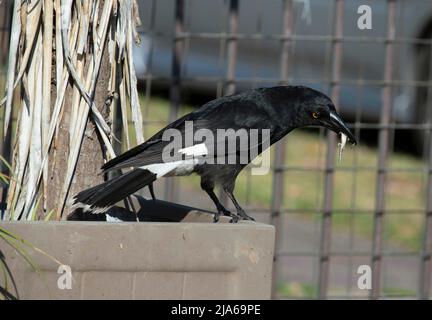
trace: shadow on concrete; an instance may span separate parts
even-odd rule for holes
[[[209,218],[213,216],[213,212],[196,208],[189,206],[174,203],[161,200],[149,200],[141,196],[133,195],[126,200],[111,208],[106,213],[100,214],[92,214],[84,211],[80,208],[68,215],[67,220],[72,221],[123,221],[158,222],[181,222],[189,215],[199,212],[201,216],[203,215]]]

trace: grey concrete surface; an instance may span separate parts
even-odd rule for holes
[[[274,227],[258,223],[179,223],[135,222],[109,223],[105,222],[5,222],[0,225],[23,238],[71,268],[72,276],[71,290],[58,285],[59,278],[65,284],[64,274],[58,274],[58,264],[37,251],[30,250],[32,260],[42,269],[42,277],[35,273],[16,251],[1,241],[0,248],[13,275],[18,289],[19,298],[24,299],[225,299],[269,299],[271,290],[271,277],[274,242]]]

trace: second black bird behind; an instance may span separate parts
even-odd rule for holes
[[[116,169],[132,169],[113,179],[79,193],[74,197],[74,206],[86,212],[99,213],[105,212],[117,202],[146,186],[152,187],[152,183],[160,177],[197,174],[201,177],[201,187],[213,201],[217,210],[213,221],[218,221],[220,215],[232,216],[232,221],[236,222],[240,219],[252,219],[242,208],[236,200],[233,193],[237,176],[252,158],[282,138],[294,129],[309,126],[319,126],[327,128],[339,134],[347,136],[352,143],[356,143],[353,135],[336,111],[331,99],[321,92],[302,86],[277,86],[246,91],[240,94],[220,98],[207,103],[197,110],[182,117],[161,130],[145,142],[109,161],[101,169],[106,172]],[[215,186],[221,186],[236,208],[236,213],[232,213],[223,206],[214,192]],[[217,138],[189,143],[185,142],[191,123],[195,132],[204,132]],[[167,154],[173,141],[165,138],[169,132],[177,132],[183,139],[182,145]],[[250,139],[248,144],[239,143],[237,133],[241,131]],[[222,142],[218,140],[218,129],[236,134],[228,134]],[[252,139],[251,132],[261,132],[260,139]],[[234,148],[219,148],[232,144]],[[223,154],[217,151],[225,150]],[[242,154],[247,155],[245,160]]]

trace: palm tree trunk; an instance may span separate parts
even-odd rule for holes
[[[143,142],[142,118],[132,53],[134,39],[136,43],[140,40],[136,28],[140,23],[136,0],[88,0],[84,1],[62,0],[14,0],[5,99],[1,100],[5,111],[3,133],[12,127],[12,114],[17,114],[18,122],[14,136],[13,161],[13,170],[7,197],[8,207],[6,219],[40,219],[54,211],[58,220],[70,211],[70,199],[79,191],[102,182],[104,178],[100,173],[100,167],[106,159],[113,158],[122,146],[115,141],[125,136],[129,147],[128,124],[128,115],[133,123],[136,143]],[[14,99],[14,93],[19,93],[19,97]]]
[[[89,117],[86,128],[75,172],[62,217],[65,219],[70,210],[70,204],[72,196],[80,191],[103,182],[104,176],[100,174],[100,168],[103,164],[105,151],[103,146],[103,142],[95,129],[94,124]],[[49,175],[47,188],[49,188],[46,206],[47,209],[52,208],[58,208],[57,212],[61,211],[62,205],[61,193],[65,179],[66,173],[64,169],[67,165],[69,152],[69,145],[70,137],[69,132],[71,117],[71,112],[70,108],[65,108],[62,119],[59,125],[57,138],[53,142],[48,162],[49,164]],[[108,84],[110,76],[110,69],[108,55],[107,57],[106,50],[103,56],[102,63],[98,78],[94,102],[106,120],[108,111],[104,108],[108,95]],[[65,101],[66,106],[71,104],[73,93],[73,86],[69,84],[66,92]],[[51,95],[55,98],[55,86]]]

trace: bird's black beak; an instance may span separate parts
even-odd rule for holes
[[[336,112],[330,112],[330,115],[329,120],[325,120],[325,127],[337,133],[338,134],[342,133],[346,135],[351,143],[355,145],[356,143],[357,145],[356,139],[347,126],[344,122]]]

